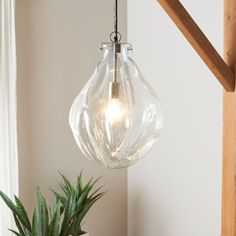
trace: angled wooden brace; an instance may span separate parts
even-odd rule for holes
[[[236,236],[236,103],[235,80],[236,46],[236,0],[224,0],[224,54],[225,62],[221,57],[195,22],[183,6],[178,0],[157,0],[171,18],[193,47],[224,88],[224,120],[223,143],[223,165],[222,188],[222,228],[221,236]]]
[[[234,91],[234,87],[235,81],[234,74],[230,68],[229,68],[221,57],[198,26],[187,11],[183,6],[178,0],[157,0],[161,5],[177,26],[199,55],[201,57],[208,67],[219,81],[225,89],[227,91]]]

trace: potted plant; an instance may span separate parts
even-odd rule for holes
[[[50,208],[41,192],[39,187],[37,187],[37,203],[33,215],[32,222],[30,222],[28,215],[21,201],[15,196],[15,204],[0,190],[0,195],[6,204],[11,210],[13,214],[16,226],[17,226],[18,232],[11,229],[8,229],[17,236],[77,236],[81,235],[85,236],[89,235],[81,229],[81,223],[87,213],[97,200],[101,198],[106,192],[100,192],[101,187],[92,192],[94,186],[99,179],[94,180],[91,178],[84,186],[82,182],[82,172],[77,178],[77,182],[74,187],[68,179],[68,178],[61,174],[63,181],[60,185],[63,193],[60,193],[53,191],[55,198],[54,207]]]

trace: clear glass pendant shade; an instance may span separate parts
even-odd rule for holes
[[[131,44],[107,43],[103,43],[101,47],[104,54],[102,59],[92,76],[74,102],[70,110],[69,123],[76,141],[83,154],[91,160],[110,168],[121,168],[130,166],[143,157],[153,146],[159,137],[163,124],[163,117],[160,103],[155,93],[144,79],[137,66],[128,54],[131,49]]]

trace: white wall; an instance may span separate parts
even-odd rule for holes
[[[155,0],[128,0],[128,40],[133,43],[134,52],[133,56],[147,80],[158,93],[163,105],[165,118],[165,128],[157,146],[149,153],[145,159],[129,169],[128,174],[128,193],[129,197],[128,204],[128,226],[129,236],[220,236],[220,228],[221,189],[222,117],[222,91],[221,87],[194,51]],[[219,0],[183,0],[182,2],[186,7],[218,50],[222,53],[223,1]]]
[[[126,235],[127,183],[126,170],[111,171],[97,166],[85,159],[79,151],[72,136],[68,123],[68,117],[69,109],[75,97],[80,91],[95,68],[100,56],[99,51],[99,42],[109,40],[109,35],[113,28],[113,1],[105,0],[98,1],[58,0],[21,0],[16,2],[17,57],[18,61],[18,122],[20,165],[20,197],[27,206],[28,210],[32,211],[35,197],[35,188],[38,184],[50,201],[52,195],[48,189],[56,186],[59,181],[58,169],[70,178],[75,178],[82,168],[88,176],[94,175],[98,177],[104,175],[102,181],[109,192],[90,212],[84,226],[91,236],[117,236]],[[126,34],[126,6],[125,1],[121,1],[122,17],[121,25],[124,38]]]

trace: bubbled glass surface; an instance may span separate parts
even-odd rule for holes
[[[156,94],[147,83],[143,77],[134,61],[128,55],[131,48],[131,44],[120,44],[120,51],[116,52],[114,43],[103,43],[101,47],[103,54],[103,58],[99,63],[93,74],[81,92],[77,97],[72,105],[70,112],[69,121],[74,137],[80,149],[87,158],[98,163],[110,168],[121,168],[130,166],[143,157],[153,146],[156,142],[160,134],[163,124],[163,119],[161,106]],[[118,95],[114,97],[111,96],[111,87],[114,83],[118,84]]]

